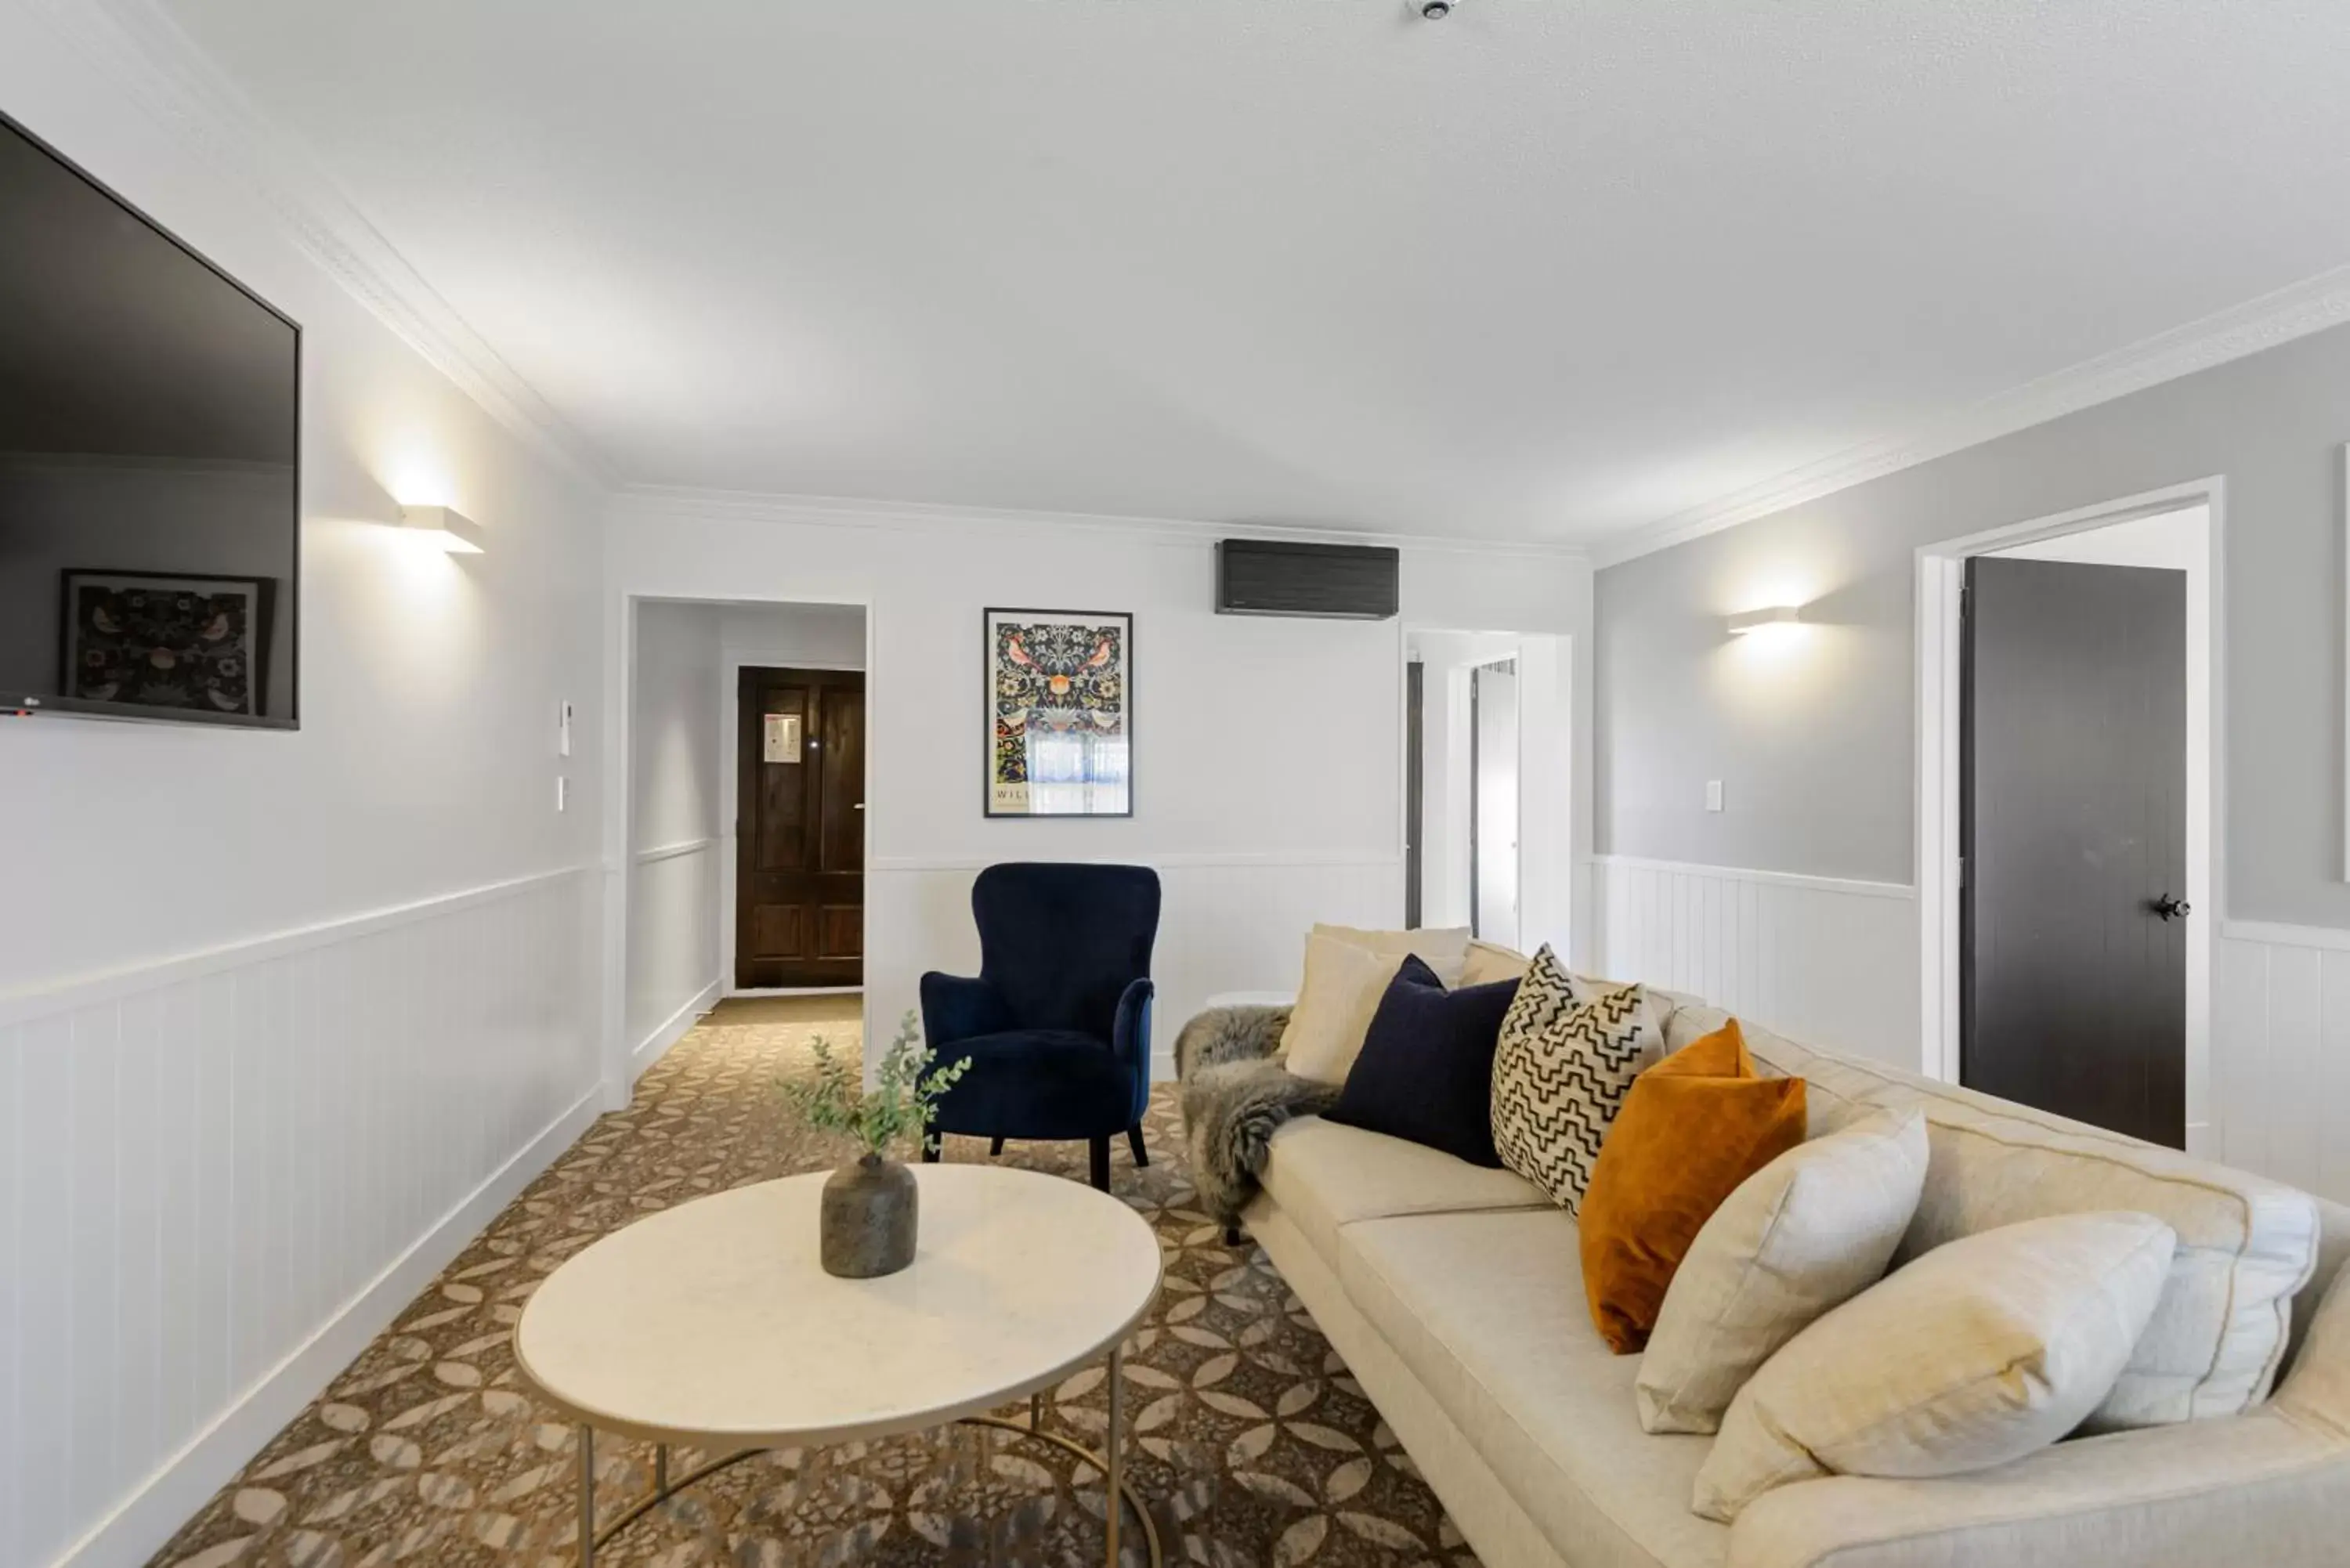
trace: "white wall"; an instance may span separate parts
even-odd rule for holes
[[[720,871],[723,857],[720,795],[721,712],[712,697],[725,677],[722,655],[722,608],[705,605],[650,602],[639,610],[630,725],[629,933],[625,1017],[632,1077],[656,1060],[718,996],[724,982],[719,933]]]
[[[1134,860],[1160,868],[1166,904],[1154,968],[1160,987],[1155,1044],[1163,1056],[1181,1023],[1213,991],[1294,986],[1305,928],[1316,919],[1393,925],[1401,913],[1401,635],[1399,625],[1219,617],[1212,613],[1213,535],[1199,529],[1074,524],[931,511],[834,511],[815,504],[623,498],[609,533],[610,592],[671,597],[756,594],[870,605],[868,961],[868,1038],[884,1040],[928,968],[972,973],[978,956],[967,902],[972,877],[988,862],[1017,858]],[[985,820],[981,808],[984,722],[981,614],[988,605],[1128,611],[1135,616],[1136,816],[1114,821]],[[1572,633],[1585,626],[1588,576],[1580,561],[1549,554],[1414,549],[1404,556],[1405,618]],[[619,614],[608,659],[621,662]]]
[[[729,668],[724,694],[728,712],[733,713],[736,692],[731,670],[746,664],[785,668],[862,670],[866,652],[865,613],[860,606],[827,604],[764,605],[737,604],[721,609],[721,645]]]
[[[602,676],[596,639],[596,490],[552,470],[417,356],[297,249],[244,179],[195,160],[200,139],[166,130],[52,27],[48,7],[0,6],[0,104],[304,325],[303,729],[285,733],[42,719],[0,725],[0,815],[11,830],[0,917],[0,1563],[140,1563],[370,1338],[590,1116],[599,1066],[587,1023]],[[484,524],[488,554],[454,559],[388,525],[400,502],[452,504]],[[556,815],[556,711],[565,696],[580,705],[573,812]]]

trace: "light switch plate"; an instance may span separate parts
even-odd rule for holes
[[[564,700],[559,703],[558,721],[558,755],[567,758],[572,754],[573,705],[569,700]]]
[[[1706,782],[1705,794],[1705,809],[1711,813],[1721,813],[1723,809],[1723,783],[1719,780],[1711,780]]]

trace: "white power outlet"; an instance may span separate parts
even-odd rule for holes
[[[567,775],[558,775],[556,780],[556,808],[559,814],[567,811]]]
[[[1709,780],[1705,787],[1705,809],[1711,814],[1723,812],[1723,783],[1720,780]]]

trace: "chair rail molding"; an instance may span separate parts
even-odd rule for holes
[[[570,867],[17,994],[0,1019],[0,1563],[87,1567],[145,1561],[593,1121],[599,1097],[588,974],[598,877]]]
[[[1917,1011],[1917,904],[1914,888],[1902,884],[1605,855],[1594,857],[1597,968],[1608,977],[1694,993],[1748,1020],[1795,1039],[1915,1072],[1919,1069]]]

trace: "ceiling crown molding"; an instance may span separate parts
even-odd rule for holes
[[[695,487],[632,484],[622,487],[613,498],[612,514],[621,519],[738,521],[804,525],[916,530],[980,526],[1039,530],[1081,530],[1097,535],[1107,531],[1196,543],[1232,537],[1310,543],[1384,546],[1418,551],[1455,552],[1587,562],[1589,553],[1579,544],[1409,535],[1237,522],[1225,522],[722,490]]]
[[[1676,514],[1620,533],[1593,545],[1594,564],[1603,568],[1752,521],[1875,479],[2350,321],[2350,266],[2343,266],[2014,388],[1933,421],[1920,429],[1862,444]]]
[[[305,148],[272,123],[151,0],[34,0],[34,7],[56,31],[151,116],[172,136],[233,182],[251,191],[302,251],[404,341],[507,429],[579,477],[608,491],[618,481],[605,459],[440,296],[372,224]]]

